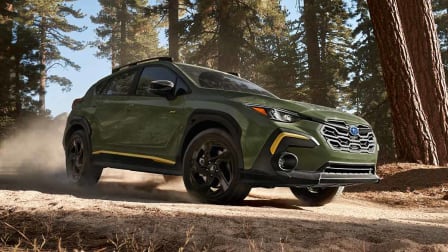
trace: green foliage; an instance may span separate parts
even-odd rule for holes
[[[121,0],[117,1],[99,0],[102,9],[95,17],[91,17],[92,22],[99,25],[96,31],[98,39],[91,44],[98,48],[97,57],[105,58],[111,61],[112,67],[116,67],[131,62],[157,56],[166,54],[166,50],[159,47],[158,33],[157,32],[158,22],[160,18],[155,15],[147,15],[148,2],[145,0]]]
[[[59,49],[63,46],[76,51],[84,48],[83,43],[71,38],[68,33],[75,31],[81,32],[85,29],[68,23],[68,17],[79,18],[84,17],[79,10],[74,10],[71,4],[74,0],[45,1],[41,0],[18,0],[16,1],[8,1],[1,6],[0,27],[0,46],[5,49],[0,52],[0,77],[2,81],[0,88],[0,109],[5,116],[16,118],[24,111],[31,111],[45,115],[49,112],[45,110],[45,90],[47,83],[56,83],[62,86],[64,90],[69,90],[71,86],[71,80],[56,75],[46,76],[49,70],[56,66],[79,68],[74,62],[62,55]],[[32,98],[39,93],[39,103]]]
[[[38,87],[39,73],[41,69],[38,60],[39,56],[37,52],[40,42],[36,39],[37,35],[36,30],[27,25],[28,19],[16,12],[12,8],[4,15],[0,16],[0,46],[5,49],[0,52],[0,79],[2,80],[0,86],[0,116],[7,118],[16,118],[21,114],[23,110],[30,111],[37,111],[36,103],[31,97],[36,94]]]
[[[53,82],[62,86],[64,89],[69,90],[72,83],[70,80],[60,81],[64,77],[54,76],[50,78],[45,78],[48,71],[54,67],[60,66],[64,68],[69,67],[79,70],[80,66],[68,58],[62,55],[60,51],[61,46],[73,50],[81,50],[85,47],[83,42],[73,39],[68,33],[85,31],[86,27],[81,27],[71,24],[68,19],[71,18],[79,19],[85,16],[80,10],[76,10],[71,3],[77,0],[55,0],[51,1],[39,0],[25,0],[20,8],[19,12],[24,13],[24,18],[29,20],[26,25],[35,30],[39,44],[39,49],[40,63],[42,66],[41,78],[44,77],[44,83],[47,79],[51,83]]]
[[[185,3],[189,14],[183,17],[180,22],[182,32],[181,37],[181,58],[188,62],[215,68],[225,71],[238,72],[244,77],[277,91],[279,95],[288,94],[294,91],[296,79],[295,68],[296,62],[294,57],[296,44],[290,39],[289,28],[286,24],[286,12],[282,9],[278,0],[249,1],[237,0],[228,0],[226,1],[189,1]],[[283,76],[280,84],[276,76]]]
[[[327,1],[311,1],[311,7],[304,7],[310,5],[304,5],[301,11],[302,15],[300,19],[296,24],[295,32],[299,45],[298,49],[300,55],[304,58],[299,76],[299,87],[305,95],[300,97],[303,100],[310,102],[333,107],[341,106],[341,98],[345,94],[341,91],[347,84],[349,71],[348,64],[353,60],[351,46],[352,41],[351,32],[347,24],[349,17],[349,13],[344,0],[329,0]],[[315,34],[307,33],[305,27],[307,15],[315,16],[316,20],[316,27],[311,27],[317,31]],[[311,76],[309,61],[312,53],[318,57],[318,69],[314,70],[319,72],[318,76]],[[310,41],[317,40],[317,48],[311,48]]]
[[[436,23],[437,27],[437,31],[439,36],[441,48],[442,59],[444,66],[446,79],[448,79],[447,71],[448,67],[448,0],[432,0],[432,4]]]

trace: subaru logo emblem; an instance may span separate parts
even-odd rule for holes
[[[349,129],[350,135],[353,136],[358,136],[359,134],[359,128],[355,126],[350,126]]]

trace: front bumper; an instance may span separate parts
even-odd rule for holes
[[[311,135],[301,132],[296,132],[281,130],[274,132],[264,146],[252,168],[242,171],[242,181],[255,187],[275,187],[279,186],[290,187],[307,187],[311,186],[316,187],[346,186],[350,185],[368,183],[376,183],[381,180],[376,174],[376,155],[366,154],[338,153],[328,147],[325,142],[322,144]],[[281,170],[274,168],[275,157],[281,152],[289,152],[293,153],[299,157],[299,166],[290,171]]]
[[[294,170],[289,172],[281,171],[274,171],[274,174],[270,174],[254,171],[244,171],[242,174],[242,181],[255,187],[307,187],[311,186],[316,187],[322,187],[345,186],[367,183],[377,183],[381,180],[375,173],[350,173],[349,170],[343,170],[338,173],[336,172],[320,171],[315,172],[307,171]],[[348,165],[349,169],[364,169],[367,167],[374,167],[374,164],[343,164],[339,163],[340,167],[343,165]]]

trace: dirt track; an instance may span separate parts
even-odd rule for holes
[[[187,250],[234,251],[246,250],[251,251],[343,250],[368,251],[415,250],[448,251],[448,209],[393,208],[383,205],[342,197],[327,206],[316,208],[298,206],[291,193],[285,189],[254,189],[242,206],[223,206],[198,204],[188,196],[180,180],[164,184],[161,176],[119,171],[109,169],[104,173],[99,185],[92,189],[76,188],[66,182],[64,174],[60,172],[39,175],[22,173],[20,177],[15,173],[4,171],[0,178],[0,235],[2,248],[15,246],[21,237],[21,248],[30,247],[34,238],[39,245],[45,236],[44,250],[60,248],[94,250],[143,250],[147,248],[164,251],[173,251],[183,248]]]

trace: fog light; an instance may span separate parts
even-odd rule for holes
[[[275,167],[281,170],[286,171],[290,171],[296,168],[298,164],[298,159],[296,155],[292,153],[286,152],[284,152],[282,153],[276,157],[273,158],[274,163],[273,161]]]

